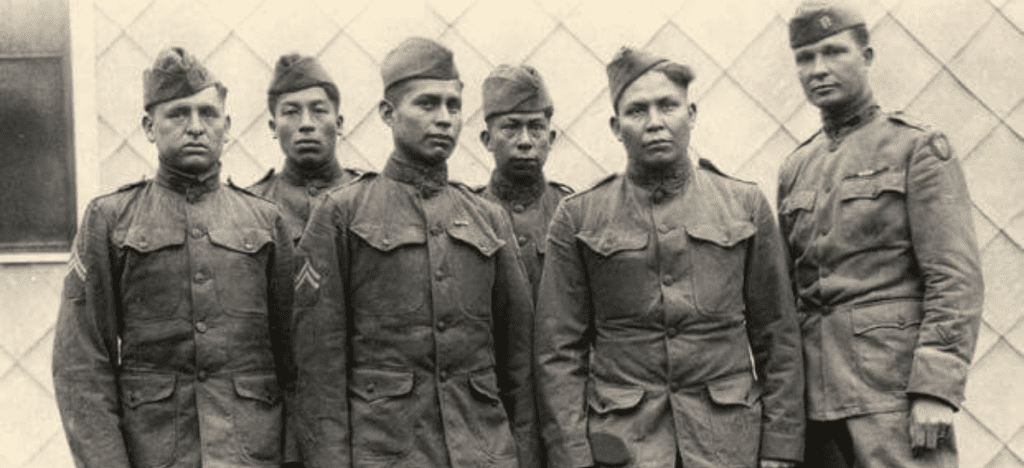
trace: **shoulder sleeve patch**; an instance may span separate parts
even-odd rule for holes
[[[937,157],[942,160],[949,160],[952,156],[952,152],[947,139],[942,133],[937,132],[930,137],[929,145]]]

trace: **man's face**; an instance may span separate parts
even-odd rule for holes
[[[321,167],[335,157],[335,149],[338,133],[344,121],[322,87],[315,86],[301,90],[280,95],[269,124],[287,158],[301,167],[308,168]]]
[[[404,85],[409,87],[397,103],[385,104],[381,114],[386,124],[391,127],[395,144],[410,156],[428,164],[437,164],[447,159],[454,149],[462,127],[461,100],[462,83],[457,80],[416,79]]]
[[[189,173],[198,174],[208,171],[219,161],[222,152],[225,134],[230,128],[230,118],[224,113],[224,104],[215,86],[210,86],[196,94],[155,105],[143,119],[143,127],[149,141],[156,144],[160,160],[173,168]]]
[[[873,50],[869,47],[862,47],[858,45],[851,30],[847,30],[794,50],[799,78],[806,97],[814,105],[822,109],[832,109],[841,108],[857,101],[869,92],[868,73],[873,57]]]
[[[616,136],[623,144],[630,160],[643,167],[660,167],[674,165],[687,156],[691,129],[696,117],[696,106],[688,103],[686,90],[670,80],[660,71],[654,70],[646,73],[629,85],[622,95],[618,103],[618,114],[611,119],[612,129]]]
[[[494,156],[497,171],[512,180],[531,181],[537,180],[541,177],[543,167],[546,162],[551,146],[556,136],[556,132],[550,129],[550,120],[542,111],[529,113],[513,113],[496,116],[489,120],[486,130],[481,133],[481,141]]]

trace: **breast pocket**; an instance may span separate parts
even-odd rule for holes
[[[121,281],[125,312],[125,321],[129,323],[141,321],[163,320],[174,317],[178,309],[183,309],[182,302],[188,300],[189,275],[187,255],[184,251],[185,233],[183,228],[177,228],[142,225],[134,225],[125,232],[121,247],[124,263]]]
[[[424,307],[428,282],[429,266],[425,249],[426,235],[422,226],[413,225],[358,223],[348,228],[360,244],[352,249],[352,278],[351,285],[354,304],[371,304],[374,315],[402,315],[414,313]]]
[[[267,313],[268,264],[273,246],[273,238],[270,232],[264,229],[254,229],[244,230],[220,228],[209,231],[211,243],[217,247],[212,253],[217,257],[212,263],[215,272],[217,295],[222,307],[231,315],[263,315]]]
[[[613,319],[635,316],[651,300],[655,290],[651,287],[652,279],[648,255],[649,232],[635,227],[618,227],[612,226],[604,229],[591,231],[582,231],[575,236],[584,251],[584,262],[589,276],[592,299],[598,317],[604,319]]]
[[[455,247],[451,253],[451,274],[455,277],[458,290],[454,298],[460,305],[461,312],[471,318],[489,319],[491,310],[491,301],[495,278],[495,263],[494,256],[505,244],[488,226],[463,222],[453,222],[447,229],[447,233],[455,242]]]
[[[838,186],[840,203],[838,219],[835,225],[846,242],[854,246],[866,247],[892,245],[896,243],[905,242],[908,237],[907,227],[905,174],[901,171],[886,171],[870,176],[846,178]]]
[[[755,227],[750,221],[735,221],[730,224],[709,225],[701,224],[685,227],[691,242],[690,246],[694,286],[694,293],[699,311],[707,314],[742,313],[745,307],[743,291],[748,240],[757,232]]]
[[[174,460],[177,444],[178,409],[174,397],[176,386],[176,378],[174,374],[150,373],[152,374],[122,374],[119,380],[125,437],[133,466],[144,468],[169,466]]]

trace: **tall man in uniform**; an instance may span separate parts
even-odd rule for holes
[[[56,397],[73,457],[78,468],[174,467],[179,468],[277,466],[282,462],[283,418],[282,388],[288,383],[288,332],[292,294],[293,245],[279,212],[272,202],[219,182],[220,156],[230,120],[223,110],[227,89],[190,54],[178,47],[162,51],[144,76],[145,134],[158,147],[159,163],[156,179],[130,185],[90,202],[74,244],[55,333],[53,367]]]
[[[537,379],[544,437],[552,467],[792,467],[803,453],[803,369],[782,241],[769,204],[756,185],[725,176],[704,159],[694,168],[686,151],[697,110],[686,93],[693,76],[690,68],[644,52],[623,48],[607,67],[613,108],[612,130],[628,152],[626,174],[611,176],[590,189],[563,199],[551,224],[536,317]]]
[[[862,16],[847,6],[817,2],[803,4],[790,22],[790,42],[805,95],[822,112],[823,128],[793,152],[784,163],[779,174],[779,214],[782,231],[788,242],[806,360],[808,417],[807,467],[824,466],[824,461],[845,458],[847,464],[863,467],[956,467],[957,459],[951,421],[963,398],[965,381],[975,345],[983,299],[983,285],[964,175],[943,134],[899,113],[882,113],[874,100],[867,76],[874,54]]]
[[[284,167],[279,174],[272,169],[248,190],[275,201],[281,208],[294,241],[298,241],[308,219],[314,200],[324,190],[351,182],[360,174],[352,169],[342,168],[337,159],[335,147],[344,120],[340,112],[340,93],[335,83],[315,57],[288,54],[281,57],[275,67],[274,77],[268,92],[268,106],[271,113],[269,124],[285,155]]]
[[[573,192],[567,185],[546,181],[543,170],[557,132],[549,127],[554,108],[541,76],[533,67],[525,65],[515,66],[499,65],[483,82],[483,103],[486,128],[480,135],[481,142],[494,156],[495,168],[487,185],[476,190],[484,196],[502,205],[509,214],[526,271],[530,280],[535,299],[541,276],[548,225],[560,200]]]
[[[352,184],[332,190],[316,207],[298,248],[302,258],[296,280],[296,350],[298,369],[298,438],[307,467],[371,466],[408,467],[536,467],[537,445],[532,378],[532,306],[529,282],[520,263],[515,238],[503,209],[471,192],[467,186],[448,180],[446,163],[461,132],[461,82],[450,50],[431,40],[412,37],[385,56],[381,70],[385,91],[378,112],[393,134],[394,148],[381,174],[367,173]]]

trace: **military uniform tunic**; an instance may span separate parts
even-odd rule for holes
[[[908,394],[930,395],[957,407],[962,401],[965,382],[975,344],[982,305],[983,288],[968,193],[963,174],[942,133],[930,129],[901,114],[884,114],[870,104],[842,123],[819,132],[790,155],[780,170],[779,215],[783,236],[788,240],[807,369],[807,402],[811,420],[834,420],[859,415],[909,409]]]
[[[703,160],[699,169],[694,169],[677,193],[639,186],[629,176],[612,176],[592,189],[565,198],[552,221],[537,311],[538,389],[551,467],[584,467],[593,464],[588,433],[608,433],[622,439],[633,455],[629,467],[672,467],[680,457],[685,468],[755,467],[758,457],[797,460],[802,457],[803,425],[802,360],[782,244],[770,207],[757,186],[725,177]]]
[[[359,176],[359,172],[352,169],[342,168],[335,159],[319,178],[308,180],[304,178],[287,163],[281,173],[277,173],[272,169],[260,180],[246,189],[255,194],[272,200],[279,205],[293,240],[297,243],[307,222],[317,197],[325,191],[331,188],[341,186],[353,181]]]
[[[511,217],[513,231],[522,256],[523,264],[529,278],[535,299],[538,292],[545,254],[547,231],[558,204],[563,198],[574,192],[568,186],[554,182],[540,181],[536,190],[520,190],[521,196],[511,196],[502,187],[507,183],[499,180],[495,174],[489,184],[474,190],[486,198],[500,204]]]
[[[55,332],[53,367],[56,396],[77,467],[171,467],[190,468],[276,466],[281,462],[283,423],[282,391],[289,379],[288,334],[291,300],[292,244],[275,204],[235,188],[220,186],[217,171],[198,181],[162,167],[156,180],[133,185],[91,201],[75,241]]]
[[[536,466],[531,460],[537,454],[531,369],[532,309],[528,280],[520,264],[512,230],[500,207],[475,195],[466,186],[432,178],[392,157],[381,175],[368,174],[350,185],[332,190],[314,212],[298,249],[305,259],[296,279],[296,350],[298,366],[299,440],[307,467],[401,467]]]

